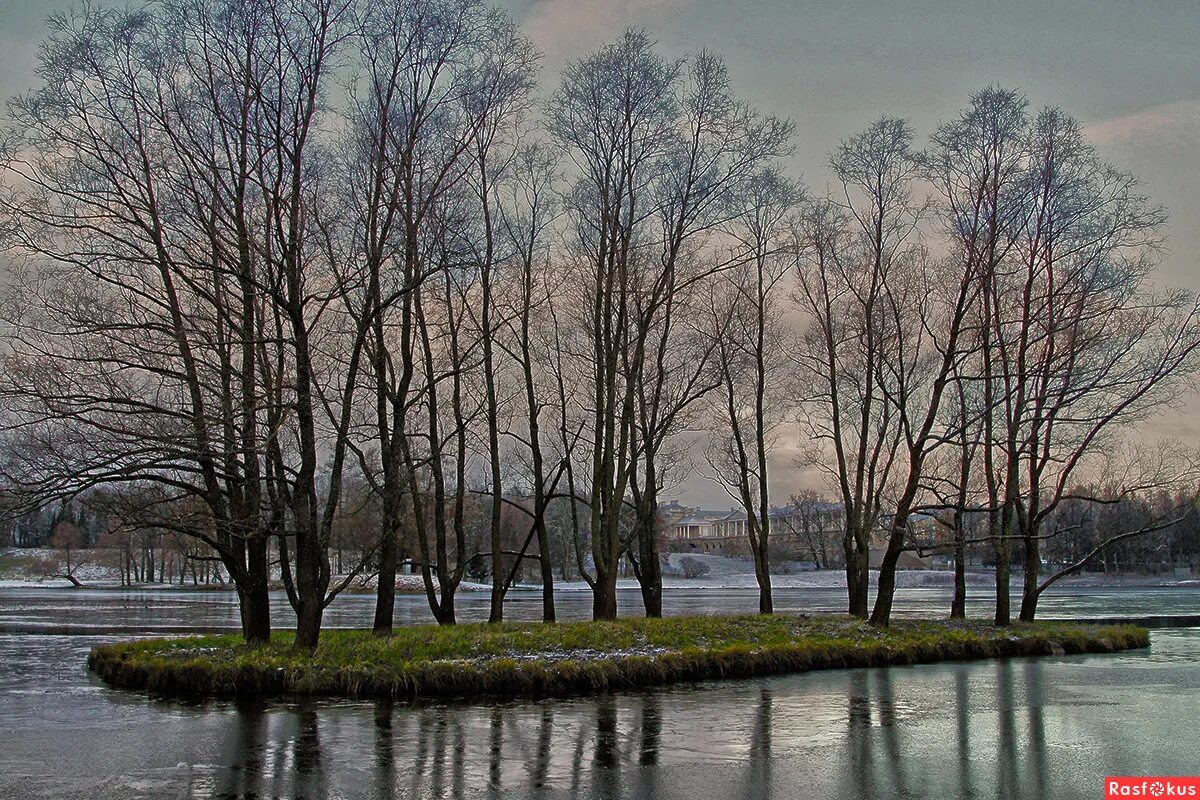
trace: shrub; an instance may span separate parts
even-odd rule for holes
[[[680,561],[680,566],[684,578],[691,579],[696,578],[707,574],[711,571],[709,565],[699,559],[689,556],[684,556]]]

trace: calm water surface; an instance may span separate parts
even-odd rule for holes
[[[228,625],[237,618],[231,596],[211,593],[0,590],[0,628],[15,631],[62,624],[98,626],[89,635],[1,634],[0,648],[0,797],[140,798],[144,797],[651,798],[1099,798],[1105,774],[1200,774],[1200,738],[1195,721],[1200,702],[1200,629],[1154,630],[1151,649],[1135,653],[838,671],[696,685],[575,700],[457,704],[331,702],[183,705],[105,689],[82,666],[91,646],[121,636],[101,632],[105,626],[144,629]],[[1200,591],[1142,588],[1066,590],[1046,599],[1046,616],[1200,612]],[[752,592],[668,591],[667,612],[752,610],[757,600]],[[776,606],[782,610],[836,610],[842,598],[837,590],[781,590]],[[903,589],[898,607],[908,613],[943,613],[949,589]],[[361,627],[370,619],[371,597],[347,597],[331,606],[330,624]],[[397,618],[425,622],[429,615],[420,598],[402,598]],[[588,595],[566,594],[559,601],[564,616],[585,616]],[[532,594],[509,605],[510,618],[537,617],[538,599]],[[464,619],[486,612],[486,596],[463,600]],[[623,599],[632,611],[637,599],[629,592]]]

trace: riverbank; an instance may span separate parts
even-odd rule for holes
[[[470,624],[449,627],[415,626],[400,628],[389,638],[358,631],[324,631],[319,649],[311,655],[291,649],[292,635],[279,632],[267,646],[248,647],[231,635],[149,640],[98,646],[89,654],[88,666],[110,686],[185,698],[300,695],[360,698],[459,698],[485,696],[528,697],[588,694],[688,681],[747,677],[834,668],[867,667],[1030,655],[1111,652],[1147,647],[1150,637],[1144,628],[1047,623],[996,628],[980,622],[902,621],[883,631],[844,617],[747,615],[632,619],[609,622]]]

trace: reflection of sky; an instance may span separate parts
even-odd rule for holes
[[[1172,212],[1162,276],[1165,283],[1200,288],[1200,268],[1194,254],[1200,252],[1200,144],[1200,47],[1200,18],[1194,0],[1165,0],[1149,4],[1121,0],[1011,1],[913,0],[889,3],[878,0],[757,0],[751,4],[720,0],[504,0],[545,55],[544,89],[552,89],[562,63],[614,36],[623,25],[646,25],[672,55],[705,46],[727,57],[735,87],[752,102],[796,121],[798,147],[793,166],[818,191],[831,179],[823,160],[835,142],[881,114],[911,117],[920,137],[962,107],[969,92],[995,82],[1027,92],[1033,105],[1057,104],[1086,123],[1105,156],[1143,178],[1145,191]],[[45,35],[44,16],[72,5],[68,0],[0,0],[0,96],[6,97],[31,85],[36,44]],[[781,500],[800,485],[820,485],[815,475],[800,476],[791,468],[798,450],[787,448],[774,458],[774,490]],[[723,493],[694,477],[670,489],[671,495],[696,506],[724,502]],[[1149,436],[1172,435],[1200,444],[1200,433],[1182,412],[1146,426]]]

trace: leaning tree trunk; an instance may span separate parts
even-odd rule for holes
[[[773,614],[773,599],[769,565],[768,534],[760,531],[756,542],[752,542],[753,554],[756,580],[759,587],[759,614]],[[763,531],[769,530],[765,525]]]
[[[875,605],[870,618],[870,623],[875,626],[886,627],[890,624],[890,616],[893,605],[895,589],[895,575],[899,558],[903,550],[904,533],[893,530],[880,565]]]

